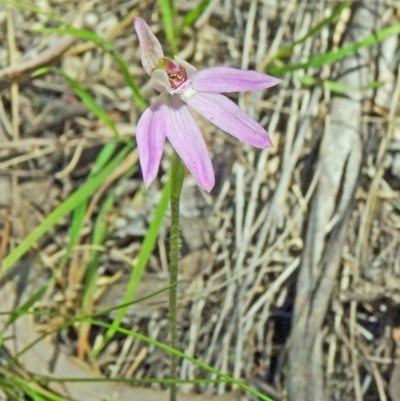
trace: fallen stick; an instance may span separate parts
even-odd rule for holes
[[[33,59],[10,66],[0,70],[0,80],[10,81],[18,79],[30,73],[39,68],[53,64],[58,61],[61,57],[77,40],[77,38],[69,35],[61,36],[61,38],[56,45],[52,46],[40,53]]]

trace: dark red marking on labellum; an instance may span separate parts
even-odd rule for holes
[[[182,66],[178,65],[178,71],[175,70],[170,72],[167,68],[167,73],[169,82],[172,90],[176,90],[180,86],[187,81],[187,74],[186,69]]]

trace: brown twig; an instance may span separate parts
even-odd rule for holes
[[[1,70],[0,71],[0,80],[14,80],[19,79],[24,76],[41,67],[53,64],[58,61],[65,52],[77,41],[77,37],[66,35],[62,36],[58,43],[41,52],[36,58],[15,65],[11,65]]]

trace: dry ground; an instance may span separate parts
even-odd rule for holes
[[[393,35],[376,45],[361,49],[339,62],[286,74],[279,88],[237,97],[238,102],[270,131],[275,147],[269,151],[259,151],[243,145],[199,119],[213,159],[218,184],[209,196],[199,190],[191,177],[187,175],[182,204],[182,282],[180,290],[180,349],[278,399],[295,401],[348,400],[400,400],[400,373],[395,367],[400,337],[400,197],[399,52],[398,35]],[[110,141],[114,135],[93,117],[62,78],[54,73],[33,79],[23,73],[39,65],[44,55],[87,88],[115,122],[122,135],[133,137],[139,112],[133,104],[127,85],[111,57],[92,43],[30,32],[30,28],[53,25],[46,17],[0,3],[0,202],[3,232],[0,257],[27,235],[43,218],[84,181],[103,143]],[[180,45],[181,56],[200,68],[218,65],[263,69],[281,47],[303,36],[342,3],[328,0],[213,0],[194,27],[185,29]],[[168,148],[162,170],[150,190],[144,192],[139,171],[126,180],[107,219],[111,235],[101,247],[96,308],[112,307],[121,301],[127,276],[135,260],[159,196],[168,166]],[[146,18],[164,44],[159,10],[156,1],[37,0],[29,3],[85,29],[91,29],[112,41],[124,57],[147,99],[155,96],[140,65],[137,39],[130,23],[136,14]],[[395,1],[367,0],[353,3],[336,21],[298,45],[284,61],[288,64],[303,62],[400,23],[400,5]],[[168,354],[134,339],[117,336],[90,368],[111,377],[168,378]],[[79,308],[82,291],[82,270],[91,248],[91,232],[102,197],[97,196],[72,260],[39,307],[68,314]],[[38,281],[59,264],[67,242],[70,217],[62,219],[19,268],[33,270]],[[162,294],[131,308],[124,325],[165,343],[168,331],[166,297]],[[168,281],[167,230],[166,222],[138,293],[143,295],[165,286]],[[108,388],[93,387],[94,394],[75,393],[76,400],[100,400],[120,390],[119,399],[167,399],[159,384],[149,391],[110,384]],[[54,339],[61,355],[56,372],[61,376],[70,368],[76,377],[82,369],[68,356],[81,353],[75,329],[63,329]],[[183,386],[182,393],[208,393],[201,399],[232,400],[238,396],[227,383]],[[49,374],[47,364],[54,356],[48,344],[36,360],[21,359],[21,369]],[[41,331],[56,327],[60,321],[45,319],[32,325],[25,320],[16,335],[25,334],[30,341]],[[11,277],[2,280],[2,302],[16,308],[17,298]],[[185,360],[180,363],[181,379],[211,377]],[[117,179],[138,162],[134,152],[115,177],[102,188],[109,192]],[[338,94],[324,81],[331,80],[354,89]],[[180,1],[178,14],[185,15],[198,1]],[[91,344],[104,332],[92,329]],[[71,394],[71,388],[55,388],[63,394]],[[316,79],[313,85],[304,84],[307,76]],[[377,81],[384,83],[376,88],[367,86]],[[180,399],[196,399],[191,394]]]

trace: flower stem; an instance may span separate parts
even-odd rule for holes
[[[180,214],[179,209],[181,193],[185,170],[179,155],[175,154],[171,163],[171,186],[170,199],[171,217],[170,240],[170,278],[169,301],[169,315],[170,327],[171,347],[178,349],[177,315],[177,292],[178,270],[179,257],[180,239]],[[172,379],[177,379],[177,356],[171,353],[171,369],[170,371]],[[170,401],[176,401],[176,383],[172,382],[170,386]]]

